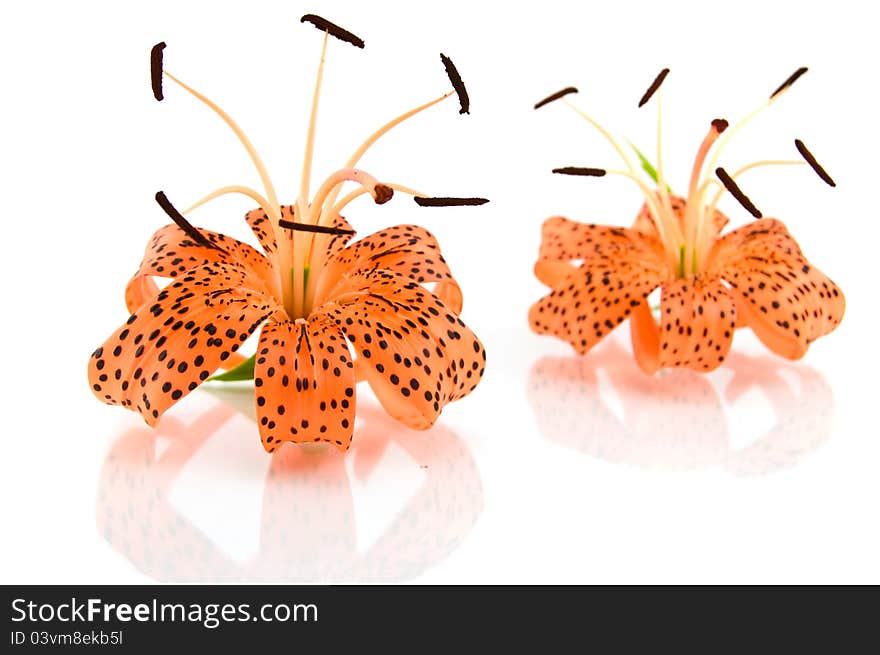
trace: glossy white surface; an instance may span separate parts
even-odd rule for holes
[[[880,582],[878,492],[876,247],[878,231],[873,22],[860,2],[825,4],[743,2],[711,8],[703,3],[547,3],[493,12],[476,3],[254,3],[150,3],[150,9],[115,2],[5,5],[0,26],[3,86],[4,257],[5,427],[0,472],[3,532],[0,559],[1,582],[283,581],[558,582]],[[490,366],[475,394],[447,408],[434,430],[418,434],[390,422],[362,386],[355,444],[347,456],[288,448],[269,458],[259,444],[247,389],[200,390],[180,402],[152,432],[137,417],[96,402],[85,383],[88,354],[126,317],[121,294],[150,234],[166,221],[151,199],[160,187],[181,206],[226,183],[259,183],[240,147],[215,117],[169,83],[162,105],[151,99],[147,54],[155,41],[166,40],[166,67],[219,102],[248,132],[288,200],[295,191],[320,35],[297,21],[306,12],[317,12],[365,37],[366,50],[330,43],[315,170],[330,172],[380,122],[443,91],[447,84],[437,52],[453,57],[471,93],[471,116],[460,117],[453,99],[390,133],[362,162],[373,175],[440,195],[486,195],[493,202],[481,208],[427,210],[400,196],[384,206],[354,205],[348,217],[363,235],[390,223],[419,222],[435,232],[465,292],[464,319],[487,345]],[[636,110],[637,99],[662,66],[673,69],[663,88],[665,160],[673,187],[682,187],[709,119],[742,117],[801,64],[812,70],[737,140],[724,160],[729,166],[792,153],[792,138],[801,136],[839,183],[830,190],[804,168],[764,171],[748,179],[748,193],[766,213],[784,219],[812,262],[834,278],[848,296],[843,325],[794,364],[773,356],[748,333],[739,331],[728,364],[706,377],[677,372],[646,378],[631,361],[626,327],[584,359],[562,343],[530,334],[524,314],[543,289],[531,274],[542,219],[553,214],[624,225],[633,219],[640,197],[625,181],[554,177],[549,170],[558,165],[616,166],[612,152],[583,121],[560,105],[533,112],[532,103],[569,83],[581,88],[576,101],[603,119],[610,130],[651,150],[656,106]],[[193,221],[244,238],[246,202],[228,198],[193,214]],[[730,199],[722,205],[738,225],[749,217]]]

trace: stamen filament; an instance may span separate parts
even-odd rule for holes
[[[235,134],[246,150],[260,177],[266,194],[267,202],[266,210],[278,245],[278,266],[280,274],[281,297],[282,303],[290,316],[295,309],[294,288],[283,271],[290,270],[292,255],[289,249],[282,247],[284,234],[279,225],[281,218],[280,206],[274,186],[263,162],[249,138],[232,118],[214,102],[177,78],[166,70],[163,70],[165,75],[214,111],[227,125]]]
[[[263,162],[250,140],[234,120],[214,102],[165,70],[164,74],[178,85],[212,109],[233,131],[247,151],[262,181],[271,210],[270,214],[274,219],[273,225],[277,226],[277,222],[280,218],[280,208],[274,186]]]
[[[654,90],[657,96],[657,135],[656,139],[657,149],[657,163],[656,167],[658,191],[662,206],[668,216],[672,217],[673,215],[669,193],[663,170],[662,153],[662,92],[656,86]],[[665,77],[662,73],[655,82],[658,87]],[[667,73],[669,69],[665,69]]]
[[[307,135],[302,171],[300,197],[304,199],[308,199],[313,157],[316,123],[326,55],[329,32],[325,31],[322,46],[320,61],[315,83]]]
[[[390,121],[371,134],[358,148],[351,156],[345,164],[345,168],[353,168],[372,145],[393,128],[417,114],[437,104],[451,96],[455,95],[455,91],[449,91],[443,95],[408,111]],[[334,190],[329,197],[329,204],[334,203],[341,191],[341,187]]]
[[[368,186],[362,186],[355,189],[345,196],[330,209],[329,216],[331,223],[339,215],[344,207],[360,196],[372,192]],[[426,196],[414,189],[393,183],[383,183],[383,185],[393,190],[412,196]],[[328,213],[323,212],[322,217]]]
[[[689,184],[684,221],[684,230],[686,238],[695,250],[698,243],[698,235],[703,223],[711,217],[702,213],[701,196],[698,187],[703,164],[710,149],[717,139],[728,127],[728,122],[723,119],[716,119],[711,122],[710,128],[703,140],[694,161]]]
[[[419,106],[404,113],[385,124],[368,137],[351,156],[346,163],[346,167],[350,168],[355,166],[368,149],[380,138],[394,127],[415,115],[437,104],[455,94],[455,91],[449,91],[441,96]]]
[[[236,193],[249,197],[257,203],[268,215],[270,204],[266,199],[256,191],[248,187],[233,185],[223,187],[216,190],[205,196],[185,209],[182,213],[188,214],[203,205],[215,199],[224,195]]]
[[[765,101],[739,121],[735,123],[732,129],[728,130],[724,138],[719,141],[711,159],[709,161],[706,170],[711,171],[715,170],[722,152],[733,137],[742,130],[745,126],[765,109],[770,106],[789,90],[792,86],[808,69],[805,67],[801,67],[792,74],[770,95],[769,99]],[[702,195],[698,198],[699,204],[702,204]]]
[[[322,210],[329,195],[337,186],[341,187],[346,181],[353,181],[365,187],[373,196],[377,203],[381,204],[391,198],[383,189],[388,189],[387,185],[383,185],[375,178],[362,170],[353,168],[343,168],[330,175],[316,193],[311,203],[310,214],[310,222],[318,224],[326,224],[326,218]]]
[[[564,104],[566,105],[590,123],[594,128],[598,130],[607,141],[611,144],[623,161],[632,175],[637,177],[637,171],[621,146],[598,122],[579,108],[567,100],[563,100]]]
[[[658,197],[656,192],[652,191],[639,177],[622,170],[606,170],[607,174],[626,178],[637,184],[643,195],[651,217],[657,229],[671,266],[675,262],[676,254],[674,245],[682,240],[678,226],[671,223],[661,211],[657,201]]]

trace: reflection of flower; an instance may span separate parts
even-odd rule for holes
[[[631,464],[648,469],[694,470],[719,465],[739,474],[772,472],[794,465],[806,454],[817,448],[828,437],[833,404],[830,388],[820,374],[804,366],[792,366],[765,357],[754,358],[732,353],[729,362],[734,375],[721,394],[710,379],[690,371],[674,370],[655,377],[644,376],[613,338],[590,359],[575,357],[544,357],[536,362],[529,375],[528,392],[541,432],[549,439],[573,449],[611,462]],[[729,440],[728,409],[736,400],[753,387],[767,397],[775,412],[775,423],[769,431],[742,450],[732,450]],[[614,395],[621,401],[622,416],[614,411]],[[787,378],[797,379],[794,386]]]
[[[470,531],[482,510],[482,489],[476,465],[461,439],[440,424],[425,434],[415,433],[394,423],[379,409],[361,402],[357,417],[364,420],[358,441],[348,455],[329,450],[315,452],[292,447],[281,448],[272,458],[263,493],[258,554],[247,562],[237,563],[173,506],[169,498],[170,489],[194,454],[238,414],[228,403],[216,403],[187,424],[178,415],[166,417],[154,432],[137,427],[118,437],[105,461],[100,480],[97,507],[98,531],[143,573],[162,581],[213,582],[254,581],[314,582],[345,581],[394,581],[412,579],[449,555]],[[390,444],[405,450],[425,476],[422,484],[366,553],[357,550],[355,505],[346,462],[351,458],[355,477],[367,480]],[[170,442],[161,455],[156,446],[160,437]]]
[[[459,317],[463,296],[442,256],[436,238],[416,225],[401,225],[382,230],[345,247],[354,232],[339,213],[351,202],[368,193],[379,205],[389,200],[395,191],[416,194],[402,185],[382,183],[354,165],[382,135],[408,118],[464,90],[450,60],[443,59],[456,89],[391,121],[370,136],[341,169],[328,176],[312,196],[310,190],[315,121],[328,34],[364,46],[357,38],[320,18],[315,20],[326,33],[316,85],[299,196],[294,205],[281,205],[262,161],[240,127],[214,103],[166,71],[165,75],[208,106],[225,121],[246,148],[263,182],[265,195],[241,185],[219,189],[189,209],[227,193],[242,193],[261,205],[246,217],[264,252],[222,234],[194,227],[159,192],[156,199],[174,221],[152,237],[140,267],[125,291],[130,317],[93,353],[88,366],[89,385],[99,400],[138,412],[152,426],[165,411],[220,369],[242,361],[237,349],[260,327],[258,351],[252,368],[260,434],[264,448],[271,453],[283,442],[328,442],[342,450],[350,446],[354,424],[356,382],[366,380],[389,415],[414,429],[430,428],[445,405],[469,394],[482,377],[485,361],[484,347]],[[164,43],[154,47],[154,93],[162,80],[161,54]],[[434,199],[442,204],[481,204],[483,199]],[[347,182],[359,187],[336,202]],[[169,285],[160,290],[152,278],[169,278]]]

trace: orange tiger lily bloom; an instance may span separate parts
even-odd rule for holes
[[[228,192],[246,194],[261,206],[245,216],[264,252],[227,236],[192,226],[160,192],[156,198],[175,222],[160,229],[150,241],[140,268],[127,286],[126,301],[131,316],[90,358],[87,375],[95,395],[102,401],[138,412],[152,426],[167,409],[220,369],[240,363],[239,346],[260,328],[254,367],[256,408],[262,444],[271,453],[283,442],[329,442],[341,449],[349,448],[354,424],[356,381],[365,378],[390,416],[415,429],[426,429],[434,423],[443,406],[470,393],[483,375],[486,354],[481,343],[459,317],[463,298],[432,234],[416,225],[397,225],[349,244],[354,233],[340,213],[353,199],[369,193],[378,204],[388,201],[395,190],[422,196],[397,184],[381,183],[355,166],[363,153],[394,125],[456,93],[461,80],[450,74],[455,90],[398,117],[370,136],[343,168],[328,177],[309,201],[309,185],[316,115],[328,34],[358,45],[357,37],[317,17],[304,16],[325,32],[308,133],[301,192],[295,205],[280,205],[265,167],[245,134],[218,105],[164,71],[164,75],[207,104],[232,128],[250,155],[265,186],[265,196],[245,186],[226,187],[213,192],[185,212]],[[153,51],[154,93],[162,99],[161,43]],[[347,180],[360,185],[338,202],[337,197]],[[153,277],[170,278],[170,283],[160,290]],[[451,204],[479,204],[477,198]]]
[[[533,332],[553,335],[570,343],[578,353],[586,353],[622,322],[629,319],[634,356],[642,369],[651,374],[665,367],[684,367],[707,372],[719,367],[730,349],[736,327],[748,326],[766,346],[784,358],[802,358],[811,342],[835,329],[844,314],[844,296],[836,285],[807,260],[782,221],[763,217],[734,181],[747,171],[763,166],[808,164],[831,186],[835,184],[798,139],[795,144],[806,161],[770,160],[751,163],[731,175],[715,165],[725,144],[743,125],[778,98],[807,69],[800,69],[755,111],[719,139],[729,125],[722,119],[713,120],[696,156],[686,197],[672,195],[662,172],[659,97],[657,171],[643,159],[643,166],[656,181],[656,190],[647,186],[617,141],[593,119],[579,110],[613,145],[629,169],[621,171],[567,167],[553,172],[594,176],[620,175],[636,181],[646,200],[632,228],[585,224],[560,217],[549,218],[543,225],[539,257],[534,269],[537,278],[553,290],[530,308],[529,319]],[[730,191],[758,220],[723,234],[729,219],[716,208],[724,191]],[[649,305],[649,295],[660,288],[659,323]],[[659,76],[641,104],[656,91],[667,70]],[[551,102],[577,90],[570,88],[550,97]],[[712,198],[707,195],[713,185],[719,188]]]

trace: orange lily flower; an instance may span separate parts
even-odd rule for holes
[[[472,392],[483,374],[486,354],[481,343],[459,317],[463,297],[433,235],[416,225],[396,225],[349,244],[354,232],[340,213],[353,199],[368,193],[381,205],[397,191],[414,195],[421,205],[482,204],[482,199],[429,198],[403,186],[380,182],[355,165],[367,149],[395,125],[457,93],[463,114],[468,110],[467,94],[451,60],[441,55],[455,90],[397,117],[371,135],[340,170],[330,175],[310,198],[310,175],[318,101],[329,35],[363,48],[361,39],[317,16],[302,17],[325,33],[309,125],[300,194],[294,205],[280,205],[269,175],[247,136],[219,106],[162,69],[163,42],[152,49],[153,93],[161,101],[163,74],[210,107],[228,124],[247,150],[265,186],[265,196],[245,186],[224,187],[206,196],[185,212],[226,193],[245,194],[260,205],[245,216],[264,252],[219,233],[193,227],[160,191],[156,199],[174,221],[152,236],[140,267],[125,291],[130,317],[90,358],[87,375],[95,395],[102,401],[138,412],[150,424],[220,368],[230,368],[244,361],[237,349],[262,324],[253,372],[259,429],[264,448],[271,453],[283,442],[328,442],[343,450],[349,448],[354,424],[356,382],[365,378],[390,416],[413,428],[426,429],[434,423],[443,406]],[[346,181],[358,183],[358,188],[336,201]],[[171,278],[161,291],[152,278]]]
[[[762,110],[775,102],[806,71],[798,70],[759,107],[730,130],[724,119],[713,120],[696,156],[686,197],[672,195],[664,177],[661,153],[661,113],[658,93],[657,170],[638,152],[643,167],[656,182],[656,190],[646,184],[618,142],[593,118],[564,101],[595,126],[617,151],[628,170],[568,167],[553,170],[557,173],[593,176],[620,175],[637,182],[646,202],[631,228],[584,224],[561,217],[549,218],[543,225],[539,257],[534,269],[537,278],[553,290],[530,308],[529,319],[533,332],[554,335],[570,343],[578,353],[586,353],[622,322],[629,319],[634,356],[642,369],[651,374],[664,367],[686,367],[702,372],[718,368],[730,349],[736,327],[748,326],[766,346],[784,358],[802,358],[811,342],[835,329],[843,317],[845,302],[840,288],[807,260],[782,221],[764,217],[738,186],[736,179],[752,169],[773,165],[809,164],[831,187],[834,182],[799,139],[794,142],[805,161],[767,160],[750,163],[731,175],[716,164],[727,141]],[[758,220],[722,235],[729,219],[717,209],[718,201],[727,190]],[[657,92],[669,69],[663,70],[641,100],[640,107]],[[659,321],[653,315],[648,296],[660,288]],[[540,102],[536,108],[578,91],[570,86]]]

